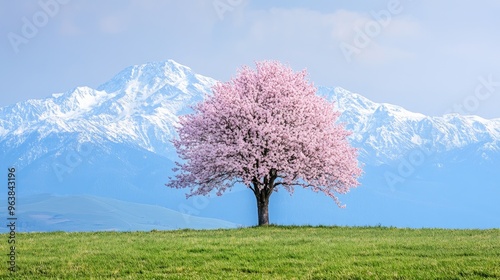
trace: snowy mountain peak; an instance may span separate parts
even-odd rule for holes
[[[86,139],[99,139],[116,143],[122,143],[144,149],[164,155],[169,151],[170,140],[175,133],[174,125],[177,121],[177,115],[187,111],[188,106],[200,101],[204,95],[210,93],[214,80],[195,73],[188,67],[182,65],[172,60],[144,64],[129,67],[119,73],[108,82],[100,86],[97,90],[87,87],[78,87],[68,92],[55,94],[48,98],[37,100],[30,100],[0,109],[0,141],[10,134],[19,136],[14,147],[23,144],[27,139],[27,135],[37,134],[39,138],[47,137],[52,134],[75,133]]]
[[[168,60],[163,62],[153,62],[129,67],[120,72],[109,81],[98,87],[99,90],[103,90],[107,92],[115,92],[121,90],[126,89],[130,92],[142,94],[150,94],[155,92],[168,85],[178,88],[187,93],[189,85],[196,86],[202,84],[213,83],[214,80],[194,73],[189,67],[182,65],[172,60]]]
[[[360,95],[339,87],[333,88],[319,87],[318,91],[320,95],[336,103],[336,107],[342,113],[339,121],[345,124],[348,129],[354,132],[351,137],[353,145],[361,148],[360,152],[364,161],[375,165],[393,162],[403,158],[414,149],[432,150],[432,152],[441,153],[472,146],[476,147],[478,153],[485,150],[493,152],[500,150],[498,144],[500,140],[500,123],[499,119],[488,120],[475,116],[463,116],[455,114],[446,115],[441,117],[432,117],[409,111],[399,106],[386,103],[376,103]]]

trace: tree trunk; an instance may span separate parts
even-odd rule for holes
[[[269,213],[268,209],[269,203],[269,199],[272,193],[275,186],[274,183],[277,176],[277,172],[275,169],[271,169],[268,176],[264,176],[262,183],[258,179],[254,178],[253,182],[253,186],[252,190],[253,190],[256,197],[257,206],[258,212],[258,226],[269,225]],[[259,188],[262,184],[263,188]]]
[[[269,202],[269,197],[266,195],[264,190],[257,195],[256,194],[258,213],[258,225],[261,226],[265,225],[269,225],[269,214],[268,210]]]

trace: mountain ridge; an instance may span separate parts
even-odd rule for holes
[[[189,68],[172,60],[129,66],[97,88],[77,87],[64,93],[56,93],[44,99],[29,100],[0,108],[0,157],[3,165],[15,166],[19,171],[19,196],[23,198],[36,197],[40,206],[38,210],[30,204],[30,217],[24,229],[54,229],[43,205],[49,205],[54,198],[37,195],[42,194],[74,198],[88,195],[102,199],[116,199],[135,209],[134,203],[159,206],[185,214],[241,225],[253,225],[255,200],[241,185],[234,188],[243,190],[217,197],[185,199],[185,190],[168,189],[164,186],[178,158],[170,140],[175,136],[178,116],[191,112],[190,107],[211,93],[211,87],[218,81],[198,74]],[[493,198],[500,196],[500,187],[495,175],[500,166],[500,119],[489,120],[474,116],[448,115],[433,117],[409,111],[399,106],[386,103],[377,103],[340,87],[328,87],[318,86],[318,94],[335,103],[336,108],[342,113],[338,121],[354,132],[350,137],[351,144],[358,148],[366,174],[361,178],[362,186],[343,198],[348,204],[348,211],[338,211],[332,201],[305,190],[296,190],[301,194],[290,197],[283,192],[274,195],[270,210],[272,223],[418,226],[466,226],[483,227],[500,226],[500,219],[488,214],[500,210]],[[51,210],[49,217],[63,217],[81,230],[99,230],[107,227],[83,218],[89,210],[82,206],[74,210],[70,216],[64,216],[65,209]],[[127,218],[114,215],[119,230],[131,230],[121,220]],[[459,208],[470,199],[475,203],[469,208]],[[412,216],[414,220],[405,221],[400,215]],[[158,228],[172,228],[167,224],[158,224]],[[477,186],[471,195],[469,190],[472,185]],[[140,207],[154,212],[158,208]],[[434,205],[430,208],[421,209],[422,205]],[[422,217],[414,217],[415,213],[422,213]],[[389,172],[393,181],[386,179]],[[64,223],[55,223],[65,229]],[[156,213],[143,213],[152,217]],[[196,229],[202,225],[192,224]],[[484,213],[480,218],[475,213]]]
[[[143,64],[128,67],[97,88],[79,87],[67,92],[44,99],[30,100],[8,107],[0,108],[0,142],[9,135],[18,136],[28,133],[39,132],[41,138],[52,133],[80,133],[89,138],[96,136],[114,142],[136,144],[144,149],[165,155],[162,151],[169,150],[165,143],[175,135],[175,125],[178,121],[177,116],[189,111],[188,107],[202,100],[205,94],[210,94],[211,86],[217,82],[210,78],[194,73],[191,69],[172,60]],[[379,153],[375,162],[382,163],[397,160],[398,156],[418,146],[437,148],[437,153],[463,147],[483,141],[483,150],[498,150],[500,138],[500,119],[487,120],[476,116],[463,116],[452,114],[434,117],[408,111],[402,107],[386,103],[376,103],[362,96],[339,87],[320,87],[317,92],[331,101],[335,101],[338,110],[342,112],[339,121],[347,124],[347,128],[353,131],[351,138],[354,145],[365,150],[391,151],[388,147],[398,146],[402,148],[394,153]],[[365,157],[369,156],[362,152]]]

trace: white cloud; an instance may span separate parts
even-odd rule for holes
[[[383,46],[375,42],[371,46],[366,48],[362,50],[356,60],[360,63],[364,64],[375,65],[390,64],[396,61],[408,61],[416,59],[416,53],[408,51],[404,49],[388,46]]]
[[[255,13],[252,17],[248,36],[242,45],[247,46],[255,45],[254,50],[266,45],[268,54],[278,47],[281,57],[285,54],[302,53],[303,56],[330,57],[334,56],[345,61],[350,62],[350,58],[344,58],[340,44],[348,44],[357,48],[353,61],[364,63],[387,63],[394,60],[413,59],[414,55],[411,51],[398,47],[397,42],[411,38],[418,38],[422,32],[420,25],[413,19],[400,15],[393,15],[388,22],[379,23],[368,13],[355,12],[341,9],[331,13],[322,13],[317,11],[299,8],[301,9],[273,9],[269,11]],[[366,30],[370,24],[380,27],[375,37]],[[364,36],[369,40],[361,46],[356,42],[358,36]]]
[[[345,26],[349,24],[342,19],[350,15],[357,16],[354,14],[349,14],[345,12],[330,14],[324,14],[317,11],[302,9],[273,9],[265,12],[262,11],[254,13],[250,18],[251,19],[249,36],[246,41],[258,40],[257,41],[265,40],[268,42],[278,43],[281,45],[285,44],[290,48],[296,48],[306,45],[326,43],[333,45],[342,35],[343,28],[339,25]]]
[[[61,24],[59,30],[60,34],[64,36],[70,36],[77,35],[81,34],[81,29],[76,25],[74,21],[67,19],[63,19],[61,22]]]
[[[403,39],[414,38],[419,38],[424,35],[424,29],[420,22],[413,18],[409,16],[402,15],[400,16],[394,17],[384,31],[384,35],[393,38]]]
[[[339,41],[349,41],[353,39],[355,35],[355,29],[360,28],[362,29],[365,24],[371,20],[366,14],[344,10],[338,10],[338,11],[330,15],[333,27],[332,30],[332,35]]]
[[[99,27],[101,32],[103,33],[114,34],[121,33],[125,31],[127,27],[127,22],[125,21],[123,16],[115,15],[109,15],[102,17],[99,22]]]

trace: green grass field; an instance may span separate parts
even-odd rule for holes
[[[0,277],[16,279],[467,279],[500,278],[500,230],[401,229],[378,227],[271,227],[200,231],[190,230],[140,232],[56,233],[21,233],[16,236],[17,272],[11,275],[8,270],[8,247],[6,234],[1,234],[0,250],[4,259]]]

